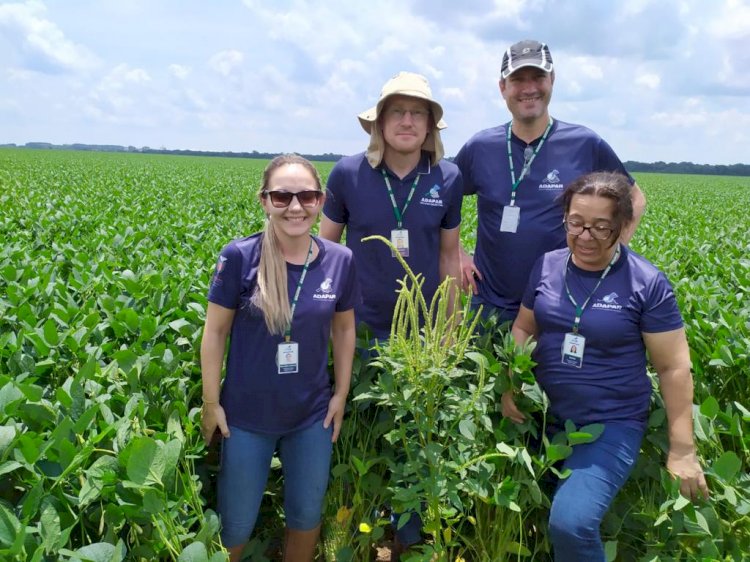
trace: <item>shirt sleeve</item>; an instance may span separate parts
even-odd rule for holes
[[[463,186],[462,175],[459,170],[454,168],[454,175],[453,173],[448,191],[449,195],[448,207],[445,214],[441,222],[441,228],[448,230],[453,229],[459,226],[461,222],[461,212],[463,196]]]
[[[329,175],[326,187],[326,200],[324,204],[323,213],[327,218],[336,223],[343,224],[348,224],[348,211],[345,204],[344,198],[344,194],[346,186],[346,174],[339,162],[334,166]]]
[[[342,261],[347,270],[343,277],[345,278],[342,293],[336,304],[336,311],[341,312],[352,309],[358,304],[360,304],[362,299],[361,294],[361,290],[357,276],[355,264],[352,253],[348,250],[346,260]]]
[[[644,303],[640,323],[640,332],[653,333],[665,332],[678,329],[684,325],[671,284],[662,272],[658,272],[648,289],[648,293]]]
[[[635,183],[634,179],[625,168],[623,164],[615,152],[605,140],[598,138],[596,159],[597,167],[595,171],[604,171],[620,173],[626,176],[631,185]]]
[[[476,194],[476,188],[473,183],[471,171],[472,163],[471,144],[467,142],[459,151],[453,162],[458,165],[462,178],[463,196]]]
[[[534,309],[537,288],[541,279],[541,275],[545,256],[543,255],[537,259],[532,269],[522,299],[522,304],[530,310]]]
[[[241,289],[242,269],[242,255],[234,242],[232,242],[225,247],[221,252],[217,261],[209,289],[208,296],[208,301],[230,309],[237,309],[239,306]]]

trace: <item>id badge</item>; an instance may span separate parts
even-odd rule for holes
[[[516,233],[520,219],[520,207],[508,205],[503,208],[501,223],[500,228],[500,232]]]
[[[395,229],[391,231],[391,242],[398,252],[403,257],[409,257],[409,241],[408,230],[404,229]],[[395,258],[396,253],[392,250],[392,254]]]
[[[298,342],[283,342],[278,344],[276,361],[277,359],[278,373],[280,374],[293,373],[298,373]]]
[[[571,366],[578,368],[582,368],[584,350],[585,348],[585,337],[579,334],[573,333],[566,333],[564,339],[562,347],[562,363]]]

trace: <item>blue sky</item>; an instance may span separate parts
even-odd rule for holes
[[[355,116],[376,102],[382,83],[402,69],[425,73],[444,108],[448,129],[442,133],[447,155],[453,155],[472,134],[510,119],[497,87],[502,51],[518,39],[533,38],[549,43],[557,73],[551,112],[556,118],[589,126],[605,138],[624,160],[693,162],[715,164],[750,163],[750,0],[627,0],[464,0],[306,1],[52,0],[0,3],[0,143],[50,142],[134,145],[178,149],[323,153],[353,153],[363,150],[368,142]]]

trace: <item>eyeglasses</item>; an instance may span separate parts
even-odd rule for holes
[[[425,122],[429,115],[429,111],[422,109],[413,109],[411,110],[398,107],[392,107],[387,110],[386,115],[388,118],[398,121],[402,120],[408,113],[415,122]]]
[[[602,225],[594,225],[586,227],[582,223],[574,221],[564,220],[563,225],[566,232],[574,236],[580,236],[584,231],[588,230],[590,235],[595,239],[600,240],[606,240],[610,238],[614,231],[614,229],[610,227]]]
[[[277,208],[283,208],[288,207],[291,203],[295,196],[302,207],[313,207],[318,204],[322,196],[323,192],[319,190],[305,190],[297,192],[292,192],[280,190],[266,191],[261,194],[263,198],[269,198],[273,206]]]

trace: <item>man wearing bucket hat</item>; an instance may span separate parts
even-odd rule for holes
[[[428,303],[442,280],[449,276],[458,280],[460,275],[459,248],[459,226],[461,217],[462,185],[460,173],[455,165],[442,159],[444,151],[439,132],[446,126],[441,105],[434,99],[427,79],[419,74],[400,72],[384,84],[377,104],[357,117],[370,140],[366,151],[340,160],[331,171],[327,184],[327,196],[320,228],[320,236],[339,242],[346,227],[346,243],[352,250],[362,285],[363,303],[354,309],[358,322],[365,322],[377,339],[388,339],[400,280],[404,275],[403,268],[386,245],[374,242],[360,242],[363,237],[377,234],[391,240],[414,272],[424,276],[423,290]]]
[[[377,104],[359,115],[358,120],[370,139],[366,151],[340,160],[331,171],[327,184],[327,196],[320,228],[321,237],[339,242],[346,227],[346,245],[352,249],[362,289],[362,303],[354,308],[356,319],[369,327],[375,339],[386,340],[389,336],[399,285],[405,271],[386,245],[375,242],[361,242],[363,237],[377,234],[391,240],[414,272],[424,276],[423,291],[428,304],[439,284],[448,276],[458,281],[460,274],[459,247],[459,229],[463,191],[460,173],[456,165],[442,159],[444,151],[439,132],[446,126],[441,105],[434,99],[427,79],[419,74],[400,72],[384,84]],[[406,547],[418,542],[421,537],[421,518],[413,513],[407,523],[397,531],[390,559],[397,560]]]
[[[472,288],[474,307],[483,306],[483,314],[497,313],[501,322],[512,321],[515,317],[532,267],[537,258],[546,252],[566,245],[562,209],[558,199],[564,187],[583,174],[596,171],[609,171],[623,173],[630,180],[635,219],[620,237],[625,244],[630,240],[645,209],[645,198],[611,147],[593,131],[585,127],[552,119],[548,110],[555,78],[553,62],[548,45],[532,40],[525,40],[511,45],[503,55],[499,88],[512,117],[509,123],[481,131],[472,137],[459,151],[456,161],[462,173],[465,195],[477,195],[478,226],[476,247],[473,258],[461,250],[463,286]]]

